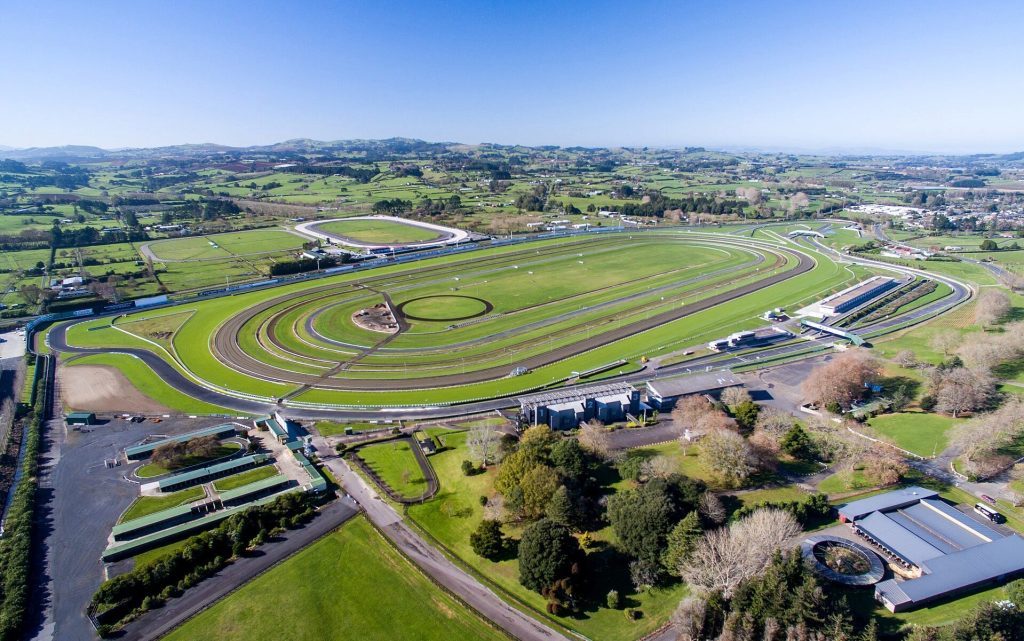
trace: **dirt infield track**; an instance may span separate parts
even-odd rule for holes
[[[107,413],[131,411],[135,413],[156,414],[170,413],[169,409],[161,405],[142,393],[117,369],[111,366],[91,365],[83,365],[69,366],[63,363],[58,369],[62,398],[68,407],[77,410]]]

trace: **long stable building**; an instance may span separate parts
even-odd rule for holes
[[[984,586],[1003,582],[1024,573],[1024,539],[1016,534],[1008,534],[961,511],[939,498],[937,492],[919,487],[910,487],[846,504],[839,509],[840,520],[850,524],[856,534],[880,550],[910,578],[905,580],[887,579],[875,585],[875,597],[893,612],[914,608]]]
[[[846,312],[859,306],[898,286],[901,282],[892,278],[880,276],[874,276],[864,281],[827,297],[819,302],[819,308],[824,315],[832,315]]]

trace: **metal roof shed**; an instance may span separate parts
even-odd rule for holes
[[[840,507],[838,511],[841,521],[850,522],[864,517],[874,512],[905,507],[926,499],[938,497],[938,492],[915,486],[901,489],[849,503]]]

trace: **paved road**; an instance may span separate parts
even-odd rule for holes
[[[358,508],[350,498],[344,498],[333,502],[320,509],[317,517],[301,529],[288,531],[277,539],[259,548],[256,553],[238,560],[227,566],[218,573],[185,592],[181,597],[169,600],[164,607],[149,612],[128,624],[119,638],[128,641],[154,641],[251,580],[332,531],[359,512]],[[288,616],[302,616],[302,613],[289,613]]]
[[[339,457],[326,454],[333,451],[326,439],[317,436],[313,442],[324,457],[322,461],[332,472],[348,493],[356,499],[370,520],[420,569],[490,621],[520,641],[569,641],[566,637],[507,604],[490,589],[458,567],[406,525],[398,514]]]

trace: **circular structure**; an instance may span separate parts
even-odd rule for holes
[[[451,322],[467,320],[483,316],[494,310],[493,304],[484,299],[477,297],[447,294],[420,297],[408,300],[399,304],[396,309],[397,313],[408,320],[418,321]],[[449,314],[445,316],[426,316],[431,312]],[[409,311],[411,305],[413,312]]]
[[[802,555],[807,563],[813,568],[816,573],[830,581],[843,585],[857,587],[874,585],[884,578],[885,566],[880,557],[870,549],[854,541],[839,537],[824,535],[808,537],[801,544]]]

